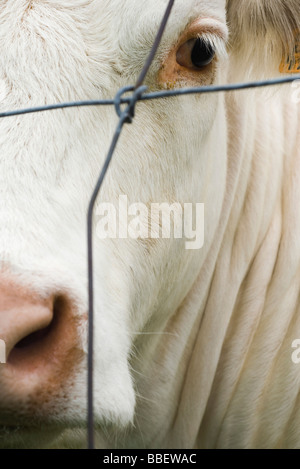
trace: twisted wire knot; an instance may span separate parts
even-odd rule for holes
[[[114,103],[117,114],[119,117],[124,116],[124,122],[132,124],[135,113],[135,109],[137,101],[141,98],[142,94],[147,90],[147,86],[142,86],[136,88],[133,86],[127,86],[120,89],[115,96]],[[133,92],[131,97],[125,101],[129,103],[124,111],[121,109],[121,105],[125,103],[122,101],[124,94],[129,92]]]

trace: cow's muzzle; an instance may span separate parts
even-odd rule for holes
[[[0,364],[0,417],[5,415],[10,416],[12,407],[21,413],[29,406],[31,415],[35,413],[39,414],[55,401],[56,397],[66,394],[66,390],[71,381],[72,375],[82,359],[83,353],[78,343],[78,324],[74,316],[74,307],[66,295],[45,294],[41,295],[30,289],[14,282],[0,279],[0,339],[4,342],[6,350],[6,363]],[[9,424],[11,419],[4,418],[5,424]]]

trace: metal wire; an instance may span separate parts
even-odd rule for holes
[[[138,98],[144,91],[146,87],[140,87],[134,91],[132,98],[126,109],[122,112],[120,108],[121,97],[124,92],[132,91],[133,87],[127,87],[118,92],[115,103],[117,112],[120,118],[107,156],[91,198],[88,210],[87,235],[88,241],[88,295],[89,301],[88,324],[88,449],[94,449],[94,423],[93,400],[93,355],[94,333],[94,310],[93,265],[93,216],[94,206],[101,187],[111,161],[122,130],[125,123],[132,123],[134,115],[135,105]]]
[[[94,290],[93,267],[93,212],[96,200],[103,183],[106,174],[113,157],[117,144],[121,134],[124,124],[133,122],[136,103],[140,101],[144,101],[175,97],[193,94],[199,94],[235,91],[249,89],[281,85],[290,83],[300,79],[300,74],[286,77],[269,80],[222,85],[212,86],[185,88],[146,93],[147,87],[142,85],[145,79],[157,51],[167,24],[175,0],[170,0],[149,55],[135,85],[126,87],[119,90],[114,99],[102,100],[75,101],[15,110],[0,113],[0,118],[9,117],[61,109],[91,106],[114,106],[119,117],[118,125],[115,132],[106,158],[89,203],[87,221],[88,265],[88,300],[89,304],[88,319],[88,389],[87,397],[88,405],[87,419],[88,425],[88,449],[94,449],[94,426],[93,391],[93,363],[94,329]],[[127,92],[132,92],[131,96],[124,96]],[[122,105],[127,105],[123,112],[121,108]]]
[[[122,130],[125,123],[132,123],[135,112],[135,108],[137,101],[142,95],[146,91],[147,87],[142,86],[145,78],[155,56],[162,38],[169,17],[175,0],[170,0],[158,31],[153,45],[148,58],[138,79],[135,88],[131,87],[125,87],[118,92],[115,98],[115,105],[116,111],[120,118],[117,128],[112,141],[111,146],[106,159],[89,204],[88,213],[87,229],[88,233],[88,294],[89,298],[88,327],[88,449],[94,449],[94,423],[93,400],[93,364],[94,322],[93,274],[93,211],[95,203],[113,155]],[[134,91],[124,112],[121,111],[121,102],[123,94],[130,91]]]
[[[146,93],[138,96],[136,100],[137,102],[161,99],[194,94],[204,94],[220,92],[226,92],[282,85],[291,83],[300,80],[300,74],[294,74],[296,75],[261,81],[253,81],[241,83],[237,83],[221,85],[185,88]],[[103,100],[78,101],[41,106],[2,112],[0,114],[0,118],[9,117],[47,111],[78,107],[99,106],[116,106],[117,102],[116,98],[115,99]],[[119,102],[119,104],[128,104],[132,101],[132,97],[122,97]],[[126,89],[134,89],[134,87],[129,87]],[[120,91],[124,92],[124,87]]]
[[[167,24],[169,18],[173,7],[174,3],[175,0],[170,0],[168,4],[167,8],[160,26],[158,31],[154,42],[147,60],[136,83],[135,88],[139,88],[143,84],[147,74],[153,61],[159,46]]]

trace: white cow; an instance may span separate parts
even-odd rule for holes
[[[138,104],[133,125],[126,125],[97,203],[117,204],[120,195],[126,195],[129,203],[205,203],[205,241],[202,249],[186,250],[185,239],[119,239],[95,237],[95,418],[99,448],[300,448],[300,364],[293,360],[300,335],[299,293],[300,277],[300,146],[298,89],[289,86],[276,90],[188,96]],[[8,118],[0,121],[1,156],[0,161],[0,338],[6,344],[7,364],[0,364],[0,447],[85,447],[86,441],[87,265],[86,254],[86,216],[89,199],[116,127],[117,117],[113,107],[90,107]],[[134,83],[147,57],[168,0],[18,0],[0,3],[0,47],[1,111],[69,100],[112,98],[120,87]],[[280,75],[289,59],[296,70],[295,46],[300,25],[299,0],[227,0],[185,0],[176,0],[161,46],[145,82],[151,90],[222,83]]]

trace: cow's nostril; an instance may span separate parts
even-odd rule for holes
[[[37,331],[29,335],[18,342],[15,346],[15,348],[24,348],[35,344],[43,340],[47,336],[51,329],[51,323],[49,326],[43,329]]]
[[[42,308],[40,310],[41,316],[45,316],[42,324],[39,319],[39,309],[33,316],[32,329],[36,328],[36,329],[23,336],[12,348],[7,359],[7,363],[16,367],[21,366],[26,368],[30,364],[37,363],[41,364],[45,361],[49,361],[51,355],[53,356],[55,340],[55,336],[59,327],[60,317],[62,310],[62,300],[59,298],[51,301],[48,307],[49,311],[46,315]]]
[[[56,393],[60,393],[64,388],[66,380],[76,370],[76,366],[84,357],[78,334],[79,320],[76,316],[77,307],[67,293],[50,294],[46,297],[19,285],[0,281],[0,334],[6,345],[6,364],[0,368],[1,379],[0,390],[0,424],[6,424],[4,409],[8,406],[10,415],[9,426],[14,422],[18,423],[18,412],[31,414],[36,412],[40,415]],[[26,402],[26,411],[22,406]],[[38,402],[42,404],[40,409]]]
[[[67,298],[61,296],[52,299],[45,305],[35,306],[30,309],[24,310],[23,315],[28,316],[26,320],[22,315],[24,323],[20,330],[19,336],[14,345],[12,344],[8,355],[7,362],[18,376],[27,375],[32,372],[37,373],[52,367],[56,368],[58,362],[66,359],[66,354],[71,350],[75,349],[76,344],[74,340],[74,330],[71,319],[72,309],[71,305]],[[26,333],[26,327],[28,332]],[[75,326],[74,320],[73,325]]]

